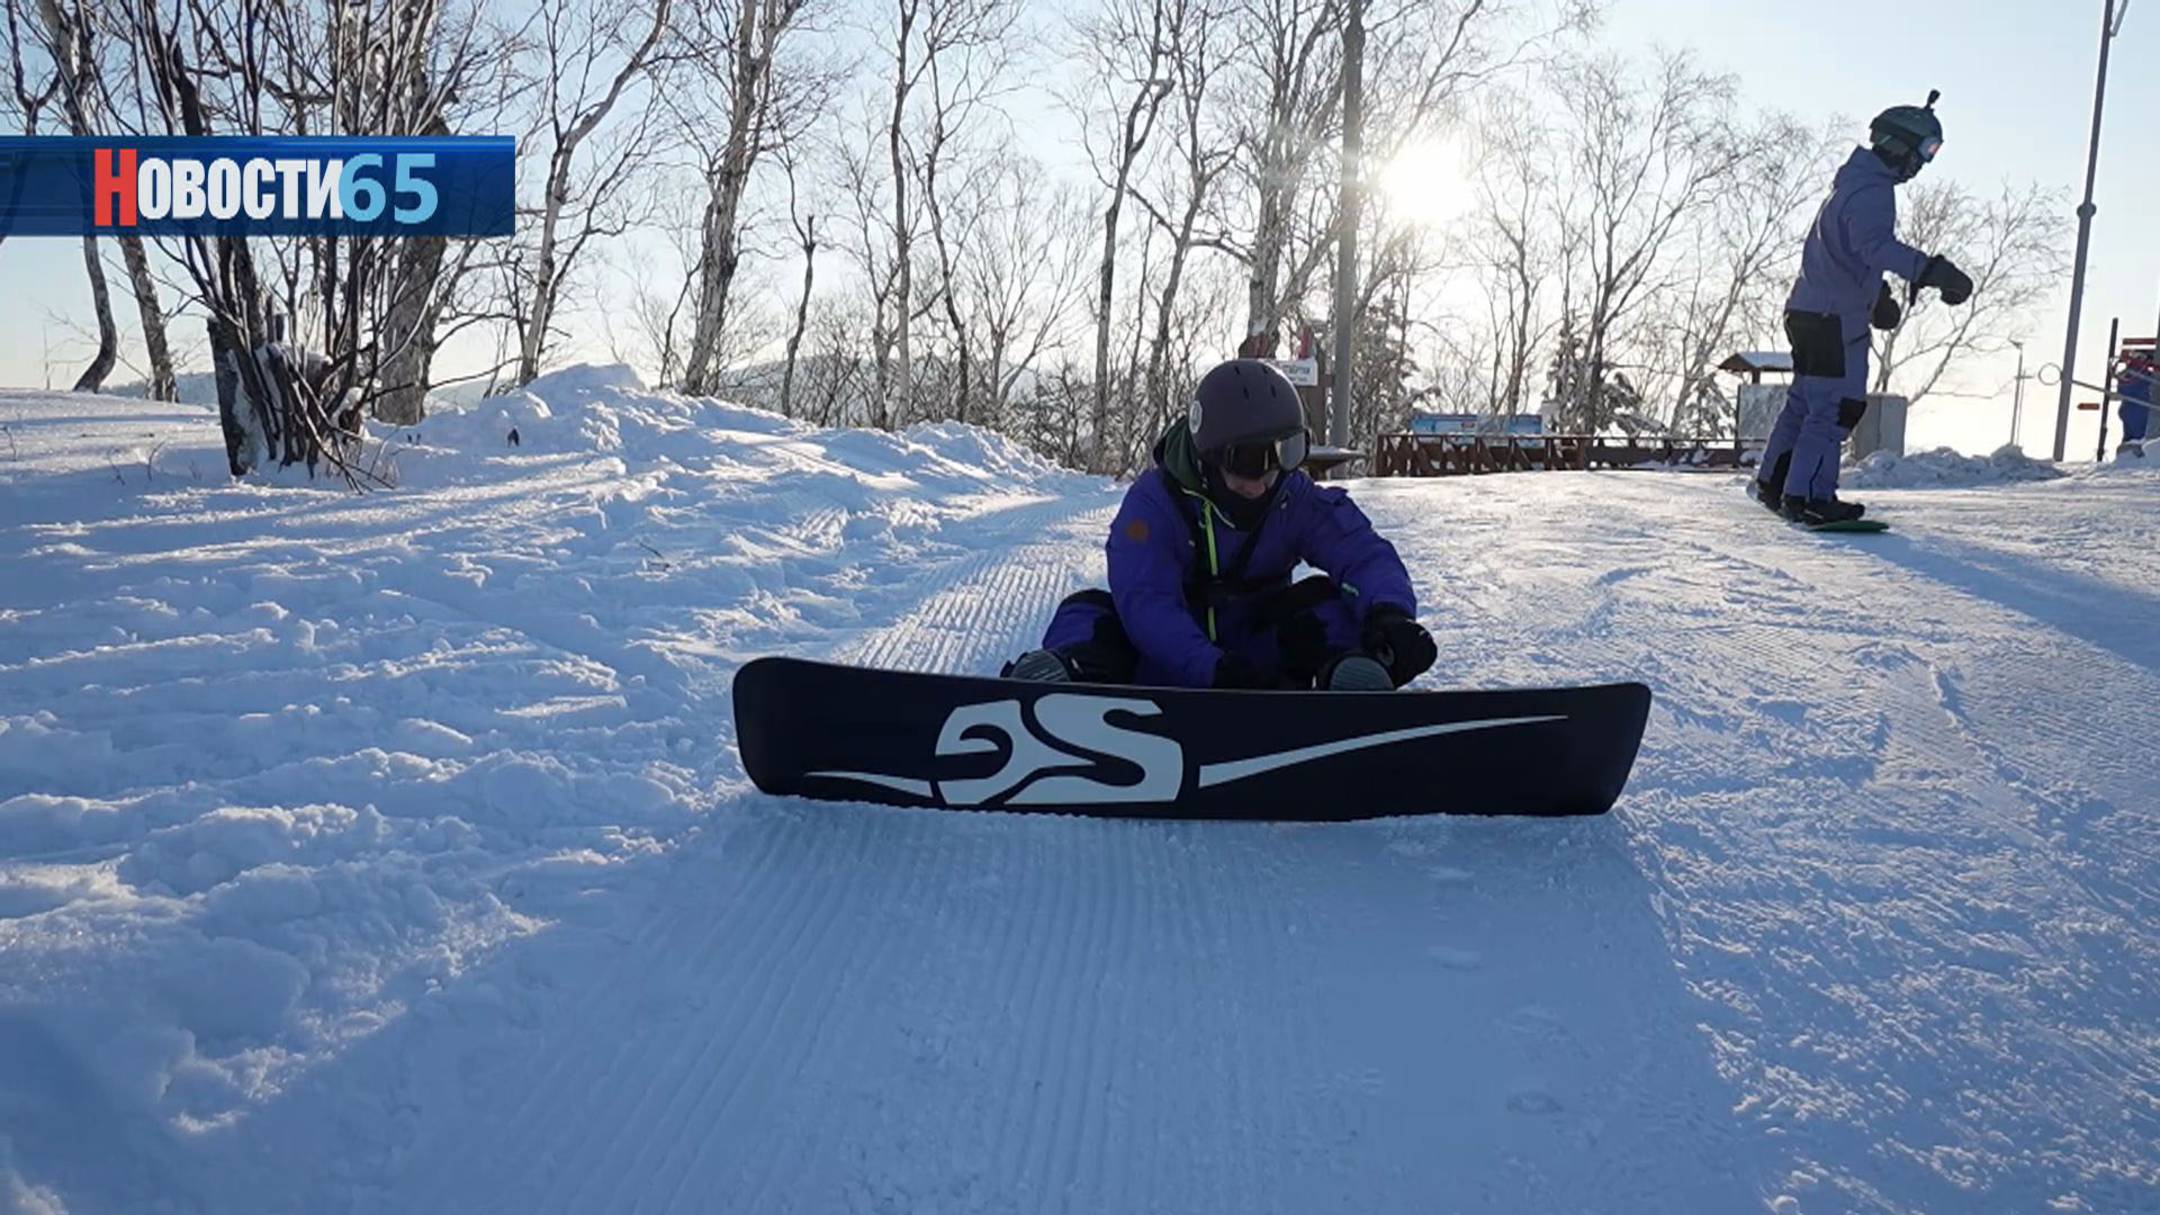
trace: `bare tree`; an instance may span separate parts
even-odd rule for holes
[[[1488,398],[1466,411],[1514,416],[1528,411],[1529,379],[1537,351],[1550,336],[1554,323],[1543,310],[1544,294],[1557,263],[1556,237],[1543,221],[1555,207],[1555,169],[1546,151],[1552,132],[1536,119],[1537,109],[1519,94],[1501,94],[1488,103],[1476,130],[1481,149],[1474,188],[1477,200],[1465,245],[1473,272],[1485,282],[1486,334],[1472,342],[1489,370]]]
[[[501,49],[487,41],[477,12],[450,13],[444,0],[416,0],[377,14],[332,1],[318,8],[258,0],[187,0],[169,10],[149,4],[128,10],[129,34],[145,73],[146,127],[199,138],[215,134],[334,134],[419,135],[454,130],[457,99],[489,96],[482,79],[501,68]],[[231,469],[236,476],[265,461],[328,465],[358,485],[367,474],[350,460],[367,405],[401,386],[392,380],[409,346],[431,340],[419,327],[400,327],[401,272],[396,242],[316,238],[252,238],[196,235],[169,242],[168,253],[183,266],[207,315]]]
[[[1166,158],[1158,187],[1136,186],[1132,194],[1151,220],[1150,238],[1166,242],[1166,261],[1157,287],[1146,294],[1145,311],[1152,316],[1141,400],[1135,403],[1145,433],[1160,432],[1186,386],[1173,386],[1174,336],[1195,250],[1222,247],[1222,236],[1201,231],[1200,225],[1236,155],[1235,143],[1216,127],[1212,91],[1218,87],[1224,9],[1214,4],[1191,2],[1182,10],[1182,19],[1171,26],[1173,84],[1173,155]]]
[[[98,134],[96,116],[99,69],[92,16],[80,0],[37,0],[28,23],[52,72],[50,95],[56,97],[70,133],[79,137]],[[91,292],[97,334],[93,357],[72,386],[78,392],[97,392],[117,361],[119,337],[97,235],[87,233],[81,237],[83,257]],[[17,32],[16,0],[9,0],[10,33],[19,73],[21,56],[20,36]],[[18,102],[27,113],[34,113],[30,95],[17,80]]]
[[[694,9],[701,53],[692,60],[700,84],[685,95],[719,116],[719,127],[697,113],[678,111],[704,156],[703,175],[709,189],[703,215],[700,254],[694,269],[693,320],[683,379],[685,392],[710,392],[724,366],[720,354],[727,326],[731,293],[742,255],[744,201],[760,156],[794,135],[797,127],[823,105],[830,82],[817,72],[787,73],[783,55],[788,38],[805,23],[808,0],[701,0]]]
[[[26,29],[22,7],[25,0],[5,0],[4,9],[10,89],[0,100],[10,126],[17,127],[26,137],[39,134],[42,115],[58,96],[62,85],[59,71]],[[12,188],[19,193],[7,200],[11,209],[18,200],[22,185],[19,178]],[[9,232],[0,229],[0,244],[5,242]]]
[[[848,222],[843,245],[860,270],[864,281],[859,294],[868,307],[866,322],[866,353],[871,381],[867,424],[882,429],[891,425],[895,395],[891,389],[896,331],[904,326],[896,306],[899,285],[898,244],[891,227],[885,196],[891,187],[887,175],[888,163],[879,154],[885,135],[883,116],[869,116],[855,138],[841,143],[842,196],[848,200]]]
[[[55,102],[70,134],[83,136],[117,133],[111,90],[112,78],[131,79],[121,59],[130,51],[122,28],[100,20],[100,10],[79,0],[5,0],[14,106],[27,134],[34,134],[40,110]],[[151,399],[172,400],[177,392],[164,308],[141,237],[125,234],[116,238],[135,303],[147,362],[147,394]],[[97,332],[93,362],[77,381],[80,389],[99,388],[122,353],[98,237],[84,236],[85,263],[92,290]],[[26,49],[33,50],[48,70],[42,83],[33,88],[25,65]]]
[[[934,415],[969,421],[971,400],[982,385],[984,369],[979,365],[975,328],[978,303],[961,273],[962,254],[974,248],[977,230],[988,221],[994,205],[994,183],[1014,159],[1009,147],[972,147],[969,138],[976,109],[988,100],[996,86],[997,64],[985,72],[968,71],[973,61],[964,59],[929,62],[926,128],[914,146],[914,160],[934,263],[934,290],[923,302],[941,313],[946,331],[942,390],[932,395]],[[957,66],[960,78],[950,78]]]
[[[1083,301],[1081,289],[1088,257],[1089,208],[1077,190],[1050,188],[1039,165],[1007,155],[984,178],[987,189],[973,244],[954,288],[968,300],[965,309],[981,332],[984,372],[982,422],[1006,425],[1014,402],[1041,376],[1040,361],[1060,345]]]
[[[583,5],[541,4],[538,11],[536,140],[547,148],[530,270],[512,278],[512,295],[520,320],[516,384],[528,383],[540,374],[554,331],[563,290],[583,252],[596,237],[621,234],[625,220],[609,206],[652,151],[651,96],[632,101],[629,118],[596,150],[595,136],[653,68],[668,27],[672,0],[594,0]]]
[[[1136,167],[1154,132],[1162,107],[1174,86],[1170,64],[1192,5],[1186,0],[1106,0],[1104,6],[1077,21],[1075,30],[1089,85],[1066,103],[1080,119],[1080,129],[1094,170],[1106,194],[1102,212],[1102,250],[1096,271],[1095,316],[1095,362],[1090,467],[1103,470],[1109,423],[1111,381],[1110,353],[1120,221]],[[1107,148],[1094,146],[1101,133],[1092,118],[1098,114],[1114,118]]]
[[[893,263],[896,271],[893,392],[898,409],[910,409],[914,394],[911,335],[918,312],[914,278],[916,218],[908,190],[914,181],[934,182],[947,155],[964,146],[963,133],[975,112],[1002,87],[1008,52],[1006,41],[1019,12],[1014,0],[895,0],[895,22],[888,47],[894,68],[886,137],[892,192]]]
[[[1339,0],[1240,0],[1230,58],[1237,85],[1226,97],[1236,132],[1241,205],[1224,217],[1225,248],[1247,266],[1246,332],[1248,348],[1270,347],[1285,317],[1298,310],[1333,255],[1340,221],[1338,197],[1329,189],[1341,124],[1341,38],[1345,9]],[[1365,68],[1365,162],[1380,165],[1449,119],[1468,91],[1527,60],[1559,35],[1584,26],[1596,9],[1591,0],[1570,0],[1544,7],[1507,0],[1365,0],[1363,19],[1372,51]]]
[[[780,155],[788,186],[788,216],[803,262],[803,278],[794,318],[785,347],[783,372],[779,398],[779,410],[783,415],[792,416],[793,392],[799,356],[808,325],[810,308],[815,281],[816,257],[819,247],[817,232],[818,215],[813,211],[806,212],[801,205],[798,177],[798,158],[791,145],[782,144]]]
[[[1737,424],[1737,416],[1717,388],[1716,366],[1739,342],[1782,342],[1778,321],[1811,216],[1839,143],[1829,131],[1813,132],[1790,116],[1772,113],[1734,136],[1739,159],[1713,203],[1695,217],[1693,242],[1664,311],[1669,363],[1660,373],[1672,383],[1670,424],[1675,434],[1715,437]]]
[[[1576,341],[1565,357],[1579,361],[1579,371],[1566,376],[1570,391],[1559,400],[1567,426],[1594,432],[1639,409],[1640,389],[1631,382],[1607,386],[1630,325],[1668,281],[1670,244],[1733,176],[1744,157],[1728,129],[1736,80],[1702,72],[1684,54],[1662,56],[1648,81],[1638,82],[1624,62],[1609,58],[1574,62],[1558,68],[1554,83],[1567,111],[1564,193],[1554,219],[1564,229],[1563,244],[1575,255],[1562,316]]]
[[[1250,210],[1224,224],[1226,232],[1249,233],[1243,241],[1224,243],[1248,268],[1245,334],[1249,340],[1271,346],[1287,303],[1301,297],[1333,246],[1321,236],[1310,240],[1286,276],[1283,258],[1293,250],[1296,225],[1314,181],[1326,181],[1324,159],[1339,127],[1341,5],[1334,0],[1241,0],[1230,65],[1238,83],[1226,98],[1234,98],[1238,172]],[[1322,234],[1332,229],[1332,213],[1317,229]]]
[[[1949,255],[1974,279],[1974,294],[1965,305],[1952,310],[1931,294],[1918,297],[1898,328],[1877,338],[1873,391],[1898,391],[1914,404],[1932,395],[1959,395],[1943,386],[1962,358],[2003,352],[2031,321],[2032,314],[2059,282],[2068,261],[2060,192],[2036,185],[2020,187],[2005,184],[1994,199],[1981,199],[1950,181],[1933,181],[1912,186],[1903,210],[1903,239],[1919,248]]]
[[[1007,39],[1018,10],[1013,0],[893,0],[890,21],[877,33],[887,70],[874,96],[867,98],[862,122],[841,147],[842,176],[851,211],[845,246],[862,271],[869,304],[868,340],[874,397],[869,413],[873,426],[889,426],[919,414],[914,327],[942,305],[934,244],[927,254],[917,246],[936,221],[925,201],[955,157],[980,156],[970,129],[987,110],[985,103],[1006,87]],[[918,292],[918,273],[930,273],[933,290]]]

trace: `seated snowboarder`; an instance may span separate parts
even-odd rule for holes
[[[1109,590],[1078,591],[1059,606],[1038,649],[1021,656],[1002,672],[1011,678],[1207,688],[1392,690],[1427,670],[1437,658],[1434,641],[1415,620],[1416,601],[1404,564],[1341,488],[1318,486],[1299,468],[1310,445],[1298,393],[1283,374],[1265,361],[1239,358],[1216,366],[1199,383],[1187,417],[1174,420],[1153,450],[1157,465],[1134,482],[1112,524],[1107,544]],[[1292,581],[1301,561],[1322,573]]]
[[[1785,406],[1775,423],[1758,468],[1755,493],[1763,505],[1792,521],[1816,524],[1858,519],[1865,507],[1836,499],[1842,443],[1866,411],[1871,327],[1893,330],[1902,320],[1902,309],[1883,276],[1889,272],[1909,281],[1909,296],[1922,287],[1937,286],[1946,305],[1962,305],[1974,289],[1972,280],[1942,255],[1930,256],[1897,239],[1895,188],[1913,179],[1942,146],[1942,127],[1932,108],[1937,95],[1931,94],[1926,107],[1898,106],[1881,113],[1870,126],[1871,147],[1857,148],[1842,168],[1805,241],[1800,274],[1787,301],[1784,326],[1791,345],[1795,373]]]

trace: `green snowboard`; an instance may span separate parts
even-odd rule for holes
[[[1851,520],[1818,524],[1797,524],[1812,532],[1875,533],[1889,530],[1889,524],[1877,519],[1860,518]]]

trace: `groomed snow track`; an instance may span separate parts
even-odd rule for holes
[[[422,982],[395,983],[373,1030],[334,1041],[202,1126],[180,1126],[158,1098],[116,1092],[22,983],[0,1007],[0,1198],[73,1210],[453,1211],[1871,1212],[2160,1211],[2160,790],[2147,711],[2160,697],[2160,479],[2127,475],[2037,486],[1875,495],[1898,529],[1879,537],[1810,537],[1771,521],[1724,477],[1586,473],[1354,487],[1413,568],[1449,686],[1642,678],[1659,698],[1634,781],[1613,815],[1589,821],[1428,820],[1294,827],[913,812],[787,802],[751,792],[729,754],[725,679],[752,637],[809,657],[981,672],[1029,641],[1062,594],[1096,579],[1111,493],[1085,484],[946,518],[918,562],[840,572],[841,535],[861,509],[792,531],[793,580],[750,579],[781,616],[691,622],[692,596],[641,601],[630,618],[656,631],[682,612],[672,645],[432,575],[446,619],[600,697],[579,747],[652,745],[700,785],[685,814],[650,811],[630,847],[582,869],[546,849],[591,847],[607,808],[563,809],[467,875],[521,922]],[[98,603],[164,590],[92,533],[77,539]],[[28,943],[49,909],[0,903],[0,945]],[[49,532],[17,529],[9,562],[58,562]],[[0,863],[52,866],[85,858],[14,842]],[[0,694],[37,687],[36,663],[5,659]],[[515,821],[516,783],[474,828]],[[118,777],[85,777],[84,795],[133,796]],[[19,628],[54,627],[34,604],[8,602]],[[82,702],[119,731],[136,725],[117,704]],[[459,813],[455,778],[433,813]]]

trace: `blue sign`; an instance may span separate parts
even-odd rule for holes
[[[0,138],[0,236],[144,235],[301,236],[502,236],[511,234],[515,215],[515,140],[506,136],[409,138],[301,138],[235,136],[204,138]]]
[[[1537,436],[1543,434],[1542,418],[1537,415],[1516,415],[1506,418],[1476,414],[1419,412],[1412,415],[1411,434],[1440,435]]]

